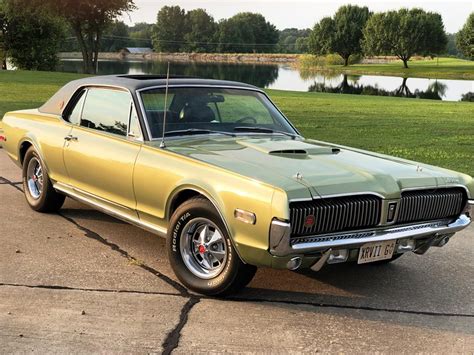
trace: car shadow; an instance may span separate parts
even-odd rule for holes
[[[440,255],[432,255],[428,254],[423,256],[413,254],[405,255],[391,264],[381,265],[358,265],[354,263],[332,265],[328,265],[318,272],[314,272],[308,269],[296,272],[266,268],[260,268],[249,286],[229,299],[239,301],[265,302],[270,306],[279,307],[304,306],[306,311],[337,313],[344,309],[348,312],[345,316],[367,319],[376,319],[381,322],[397,322],[404,325],[416,325],[438,330],[442,329],[470,334],[474,334],[474,327],[457,327],[452,323],[452,319],[460,319],[472,322],[474,316],[471,292],[466,287],[466,278],[454,277],[450,271],[445,270],[446,264],[455,263],[455,260],[439,260]],[[61,213],[84,224],[90,223],[91,228],[107,223],[102,229],[109,231],[106,238],[114,238],[113,242],[124,248],[133,245],[133,256],[138,259],[147,261],[153,267],[174,280],[177,280],[167,262],[164,239],[151,237],[150,233],[74,202],[68,202]],[[131,233],[114,233],[114,224],[121,228],[123,224],[130,228]],[[423,321],[423,316],[433,317],[446,321]],[[153,251],[153,259],[145,257]],[[308,309],[306,305],[316,306]],[[387,314],[383,318],[379,314]]]

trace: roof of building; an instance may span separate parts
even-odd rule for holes
[[[72,97],[81,87],[94,86],[106,86],[122,88],[134,92],[138,90],[154,87],[166,86],[166,75],[107,75],[105,76],[93,76],[71,81],[60,89],[43,105],[39,108],[39,112],[57,115],[61,115],[67,103]],[[247,84],[239,82],[191,77],[174,75],[170,75],[169,86],[203,86],[232,87],[258,89],[257,87]]]
[[[125,50],[129,52],[129,53],[136,54],[145,53],[149,53],[153,51],[152,48],[146,47],[126,47],[122,49]]]

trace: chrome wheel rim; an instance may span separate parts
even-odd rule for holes
[[[43,173],[41,164],[39,160],[34,156],[28,163],[27,172],[27,183],[30,196],[35,199],[39,199],[42,193],[43,189]]]
[[[226,265],[227,257],[227,247],[225,239],[221,231],[214,223],[207,219],[203,218],[196,218],[187,222],[182,231],[180,241],[180,251],[184,262],[187,268],[195,275],[203,279],[210,279],[219,275]]]

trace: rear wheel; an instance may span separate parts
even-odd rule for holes
[[[196,197],[185,202],[176,210],[171,219],[167,242],[167,249],[171,265],[176,275],[185,286],[194,291],[207,295],[222,296],[236,292],[247,285],[253,277],[257,267],[242,263],[233,246],[224,224],[214,207],[206,198]]]
[[[38,154],[32,146],[26,152],[23,163],[23,188],[26,199],[30,207],[34,210],[40,212],[55,212],[61,208],[66,197],[54,190],[52,183],[44,167],[44,164]]]

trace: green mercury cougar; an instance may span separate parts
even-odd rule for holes
[[[361,264],[390,262],[409,252],[424,254],[429,248],[444,246],[455,233],[467,227],[471,221],[471,207],[474,203],[474,180],[466,175],[420,163],[334,144],[304,138],[262,90],[249,85],[235,82],[178,77],[130,75],[92,77],[70,82],[40,108],[7,113],[3,119],[3,145],[11,158],[22,170],[26,201],[35,211],[56,212],[68,196],[118,218],[165,237],[170,263],[180,281],[190,289],[207,295],[227,295],[249,284],[259,266],[294,270],[307,267],[317,271],[327,264],[350,262]]]

